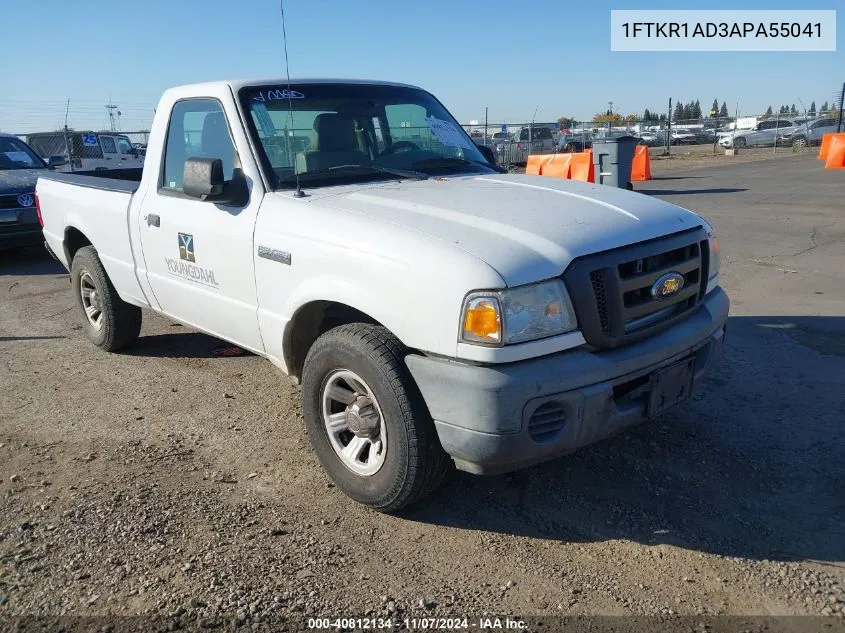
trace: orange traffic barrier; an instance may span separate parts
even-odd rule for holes
[[[820,160],[826,160],[829,152],[830,147],[832,142],[835,137],[841,137],[845,136],[845,133],[828,133],[823,135],[822,141],[818,158]]]
[[[823,135],[822,141],[819,153],[817,157],[820,160],[826,160],[831,142],[833,137],[833,133],[828,133]]]
[[[631,181],[646,181],[652,179],[650,168],[650,158],[648,146],[642,145],[637,145],[632,165]]]
[[[550,155],[528,155],[526,161],[526,175],[542,175],[542,169],[546,162],[550,159]]]
[[[594,168],[592,160],[592,151],[572,154],[572,158],[570,162],[570,178],[581,181],[595,183]]]
[[[569,153],[552,155],[551,159],[542,165],[541,175],[550,177],[554,177],[568,179],[570,176],[570,166],[573,154]]]
[[[832,138],[829,144],[829,149],[825,164],[825,169],[845,169],[845,133],[831,134]]]

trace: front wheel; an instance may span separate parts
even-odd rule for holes
[[[806,137],[800,136],[793,139],[792,146],[799,149],[805,148],[808,145]]]
[[[403,362],[408,350],[387,330],[379,326],[357,323],[337,327],[323,334],[310,349],[305,362],[302,379],[302,406],[308,437],[321,464],[335,484],[352,499],[382,512],[392,512],[411,504],[432,491],[440,484],[449,466],[449,459],[440,445],[434,426],[421,395]]]
[[[134,342],[139,335],[142,318],[141,309],[122,300],[110,280],[93,246],[87,246],[78,250],[73,258],[71,266],[71,284],[86,336],[96,346],[106,351],[116,351]]]
[[[733,144],[734,148],[739,149],[741,149],[746,148],[747,144],[747,140],[743,137],[739,137],[734,140]]]

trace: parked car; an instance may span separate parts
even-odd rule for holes
[[[672,145],[692,144],[696,144],[698,141],[696,133],[684,128],[672,128],[670,135]]]
[[[784,133],[780,138],[784,143],[797,148],[820,144],[824,135],[828,133],[836,133],[838,130],[838,119],[834,118],[821,118],[812,121],[808,121],[799,125],[795,126]]]
[[[512,142],[514,138],[512,133],[508,132],[494,132],[491,137],[491,143],[500,155],[505,151],[505,146]]]
[[[720,145],[727,148],[733,147],[739,149],[756,146],[773,146],[775,141],[795,127],[793,121],[789,119],[771,119],[759,122],[752,130],[738,130],[722,136],[719,141]]]
[[[540,124],[533,126],[524,126],[518,129],[514,136],[514,140],[509,143],[503,143],[496,145],[503,164],[522,164],[526,163],[528,155],[554,153],[558,144],[552,130],[548,125]]]
[[[35,203],[35,194],[36,182],[39,176],[63,164],[63,157],[51,157],[48,162],[43,161],[25,142],[14,136],[0,133],[0,250],[25,246],[38,245],[44,243]]]
[[[74,131],[69,132],[57,131],[58,132],[28,134],[27,141],[40,156],[61,155],[69,162],[61,171],[80,170],[78,171],[95,170],[122,169],[140,167],[143,163],[143,156],[127,136],[116,133],[82,132]]]
[[[396,511],[437,488],[450,464],[479,475],[505,472],[557,457],[659,415],[687,398],[722,350],[730,301],[719,285],[719,248],[710,226],[701,216],[657,198],[612,187],[566,180],[497,172],[439,100],[421,88],[393,83],[330,80],[277,83],[217,82],[178,87],[165,92],[157,108],[148,140],[151,160],[140,170],[48,174],[38,179],[37,200],[48,247],[70,272],[71,294],[85,336],[100,349],[115,352],[138,338],[144,307],[263,356],[300,382],[304,426],[316,456],[337,487],[355,500],[381,511]],[[312,130],[309,148],[286,153],[285,120]],[[427,148],[383,132],[402,129],[406,120],[429,129]],[[194,144],[183,132],[188,123],[201,126],[200,143]]]
[[[645,130],[639,134],[640,144],[652,147],[659,146],[663,146],[666,144],[667,130]]]
[[[568,134],[561,134],[557,141],[557,151],[564,153],[580,152],[592,147],[592,135],[586,132],[582,133],[576,131]]]

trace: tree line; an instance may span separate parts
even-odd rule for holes
[[[699,100],[692,101],[685,103],[680,100],[674,101],[672,116],[672,121],[691,120],[709,118],[727,119],[731,118],[726,101],[722,101],[720,106],[718,99],[714,99],[709,111],[703,111]],[[609,123],[615,125],[627,122],[632,123],[640,121],[653,122],[666,122],[668,113],[647,108],[641,113],[634,113],[626,115],[608,110],[595,114],[592,118],[592,123],[603,124]],[[815,116],[831,112],[836,109],[836,104],[830,105],[826,100],[818,110],[814,100],[806,111],[807,116]],[[795,116],[804,113],[794,104],[789,105],[781,105],[777,111],[779,115]],[[560,116],[558,121],[563,128],[577,127],[578,122],[573,117]],[[770,105],[764,114],[774,116],[776,110]]]

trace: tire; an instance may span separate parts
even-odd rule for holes
[[[807,147],[808,143],[806,137],[800,136],[793,139],[792,146],[794,148],[801,149]]]
[[[437,488],[452,464],[439,442],[433,423],[420,393],[405,365],[406,348],[384,327],[354,322],[334,328],[320,336],[308,352],[303,369],[301,398],[304,418],[309,440],[321,464],[337,487],[354,500],[381,512],[394,512],[417,501]],[[342,449],[352,447],[353,441],[370,445],[364,451],[367,460],[341,457]],[[361,401],[366,408],[368,399],[374,406],[376,416],[359,418],[349,414]],[[347,420],[337,422],[337,428],[347,428],[329,433],[324,411]],[[362,420],[367,420],[379,430],[367,429],[374,437],[362,437]],[[334,400],[329,395],[338,386],[346,391],[346,400]],[[357,399],[349,405],[349,392],[354,389]]]
[[[139,335],[142,319],[141,308],[122,301],[110,280],[93,246],[86,246],[78,250],[73,258],[71,266],[71,281],[76,304],[82,320],[83,330],[90,341],[99,348],[112,353],[133,343]],[[93,309],[93,314],[86,313],[86,303],[89,310]]]
[[[745,138],[743,137],[739,137],[735,139],[734,138],[733,145],[735,149],[742,149],[747,147],[747,142]]]

